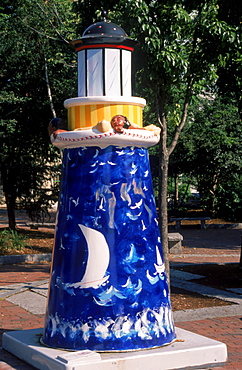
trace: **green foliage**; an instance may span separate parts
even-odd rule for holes
[[[38,217],[37,209],[46,211],[49,205],[57,200],[58,186],[55,182],[50,189],[48,185],[59,173],[60,153],[50,145],[47,130],[48,124],[54,113],[66,119],[66,109],[62,106],[65,99],[76,95],[76,84],[72,84],[76,79],[76,56],[69,43],[75,36],[74,26],[77,20],[72,10],[72,3],[64,0],[46,1],[16,0],[18,1],[2,1],[0,17],[1,24],[0,45],[1,66],[0,71],[0,99],[1,103],[0,110],[0,172],[4,192],[9,195],[14,203],[17,198],[19,205],[27,207],[30,215]],[[51,106],[47,88],[50,88],[53,107]],[[42,189],[47,186],[45,193]]]
[[[184,173],[191,183],[198,183],[199,189],[203,196],[204,203],[211,211],[222,209],[218,203],[220,194],[226,188],[226,181],[234,179],[233,174],[240,172],[240,135],[237,105],[241,114],[241,50],[241,21],[242,9],[235,0],[231,3],[215,0],[205,0],[198,2],[187,0],[178,1],[170,0],[161,2],[139,0],[121,1],[117,3],[110,1],[97,3],[91,0],[79,2],[77,6],[84,25],[85,13],[100,15],[102,9],[109,10],[109,18],[123,27],[130,37],[138,40],[139,44],[134,54],[134,60],[136,67],[136,86],[138,95],[147,98],[147,106],[144,112],[144,123],[162,124],[164,134],[160,152],[158,148],[150,150],[151,166],[154,176],[155,192],[162,191],[167,184],[159,182],[158,165],[165,171],[165,164],[177,144],[176,153],[171,160],[170,170],[177,174]],[[215,98],[220,93],[230,92],[229,99],[232,104],[222,101],[211,104],[211,90]],[[181,145],[176,143],[181,132],[183,137]],[[199,99],[205,92],[210,92],[205,99]]]
[[[194,163],[198,162],[199,184],[202,192],[208,194],[213,186],[215,169],[220,168],[219,183],[216,187],[217,196],[226,187],[222,180],[221,172],[228,176],[232,173],[237,174],[239,169],[234,158],[240,154],[239,149],[240,141],[235,139],[241,134],[233,124],[234,136],[229,131],[229,115],[221,102],[219,110],[210,104],[206,108],[203,102],[201,111],[200,94],[206,91],[212,91],[217,83],[215,95],[224,94],[237,105],[241,115],[241,8],[236,0],[228,3],[223,0],[205,0],[198,2],[191,0],[177,0],[155,1],[133,0],[116,2],[112,0],[103,1],[85,0],[71,2],[67,0],[37,0],[3,0],[0,9],[1,32],[0,36],[1,74],[1,116],[0,131],[2,147],[0,151],[0,169],[5,189],[10,189],[12,194],[27,204],[32,204],[32,214],[39,201],[45,203],[49,196],[48,191],[45,195],[40,191],[44,182],[58,170],[58,151],[50,147],[46,130],[49,120],[53,114],[47,92],[45,72],[47,68],[51,88],[54,108],[58,116],[65,117],[64,100],[75,95],[76,83],[76,56],[69,46],[69,41],[79,37],[86,28],[100,17],[102,9],[109,11],[108,19],[122,26],[129,36],[139,41],[134,55],[137,95],[147,98],[147,105],[144,112],[144,123],[161,125],[163,129],[162,143],[158,151],[152,155],[159,157],[158,165],[165,171],[170,156],[176,145],[185,123],[187,128],[183,135],[189,135],[189,139],[183,136],[183,144],[179,146],[179,156],[186,159],[186,167],[181,160],[176,160],[177,172],[185,167],[184,174],[190,172],[190,178],[198,177],[194,172]],[[199,132],[199,136],[190,141],[191,130]],[[197,112],[189,112],[189,106],[199,106]],[[158,180],[154,181],[160,189],[167,187]],[[206,175],[210,185],[204,183]],[[231,105],[233,117],[237,116]]]
[[[198,189],[201,196],[204,207],[214,215],[226,218],[234,216],[238,219],[238,213],[235,208],[240,209],[242,200],[241,185],[241,174],[242,163],[241,159],[242,151],[241,127],[238,114],[238,110],[235,105],[222,100],[211,94],[208,96],[203,95],[197,108],[193,107],[188,124],[181,135],[181,139],[176,148],[174,153],[171,158],[171,167],[176,174],[186,174],[190,177],[196,180]]]
[[[232,178],[228,181],[223,183],[218,187],[217,196],[216,208],[217,216],[233,222],[242,222],[242,178],[238,172],[237,174],[233,174]]]
[[[3,231],[0,231],[0,253],[3,253],[8,251],[15,250],[22,251],[20,250],[26,247],[26,239],[24,235],[18,233],[17,231],[4,229]]]

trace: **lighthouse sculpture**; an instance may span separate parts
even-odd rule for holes
[[[53,348],[61,348],[69,350],[124,351],[153,348],[171,343],[175,338],[175,334],[158,224],[147,148],[159,142],[159,129],[153,126],[142,127],[142,110],[145,105],[145,99],[132,96],[132,81],[131,58],[136,42],[127,37],[122,28],[105,19],[88,27],[81,38],[73,42],[78,55],[78,97],[66,100],[64,104],[68,111],[68,131],[64,132],[57,130],[51,136],[52,144],[63,149],[62,180],[58,208],[52,266],[44,331],[42,342]]]

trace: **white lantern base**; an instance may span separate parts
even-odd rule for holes
[[[166,346],[153,349],[138,351],[110,353],[98,353],[90,351],[81,351],[71,352],[49,348],[41,344],[42,329],[36,329],[8,332],[3,334],[3,348],[17,357],[40,370],[44,370],[48,369],[55,370],[115,370],[122,369],[127,370],[131,369],[148,370],[146,369],[159,370],[193,368],[198,368],[203,369],[210,366],[220,366],[226,362],[227,356],[227,349],[224,343],[178,328],[176,328],[177,340],[171,344]]]

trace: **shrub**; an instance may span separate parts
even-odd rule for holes
[[[0,232],[0,252],[3,253],[10,250],[19,250],[19,251],[26,246],[26,240],[25,236],[20,234],[16,231],[4,229],[4,230]]]

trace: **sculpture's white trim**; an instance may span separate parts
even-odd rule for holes
[[[112,129],[104,133],[99,132],[96,128],[92,128],[86,130],[62,132],[56,135],[55,139],[52,133],[51,137],[51,141],[54,146],[61,148],[73,148],[91,146],[97,146],[103,148],[112,145],[121,147],[130,146],[143,147],[147,148],[156,144],[159,142],[160,137],[159,135],[155,135],[153,131],[149,131],[136,129],[125,129],[123,133],[119,134]]]
[[[88,97],[77,97],[68,99],[64,101],[64,107],[67,108],[80,105],[97,105],[104,104],[106,105],[113,104],[134,105],[138,106],[143,107],[146,105],[146,100],[142,98],[138,97],[116,96],[90,96]]]

